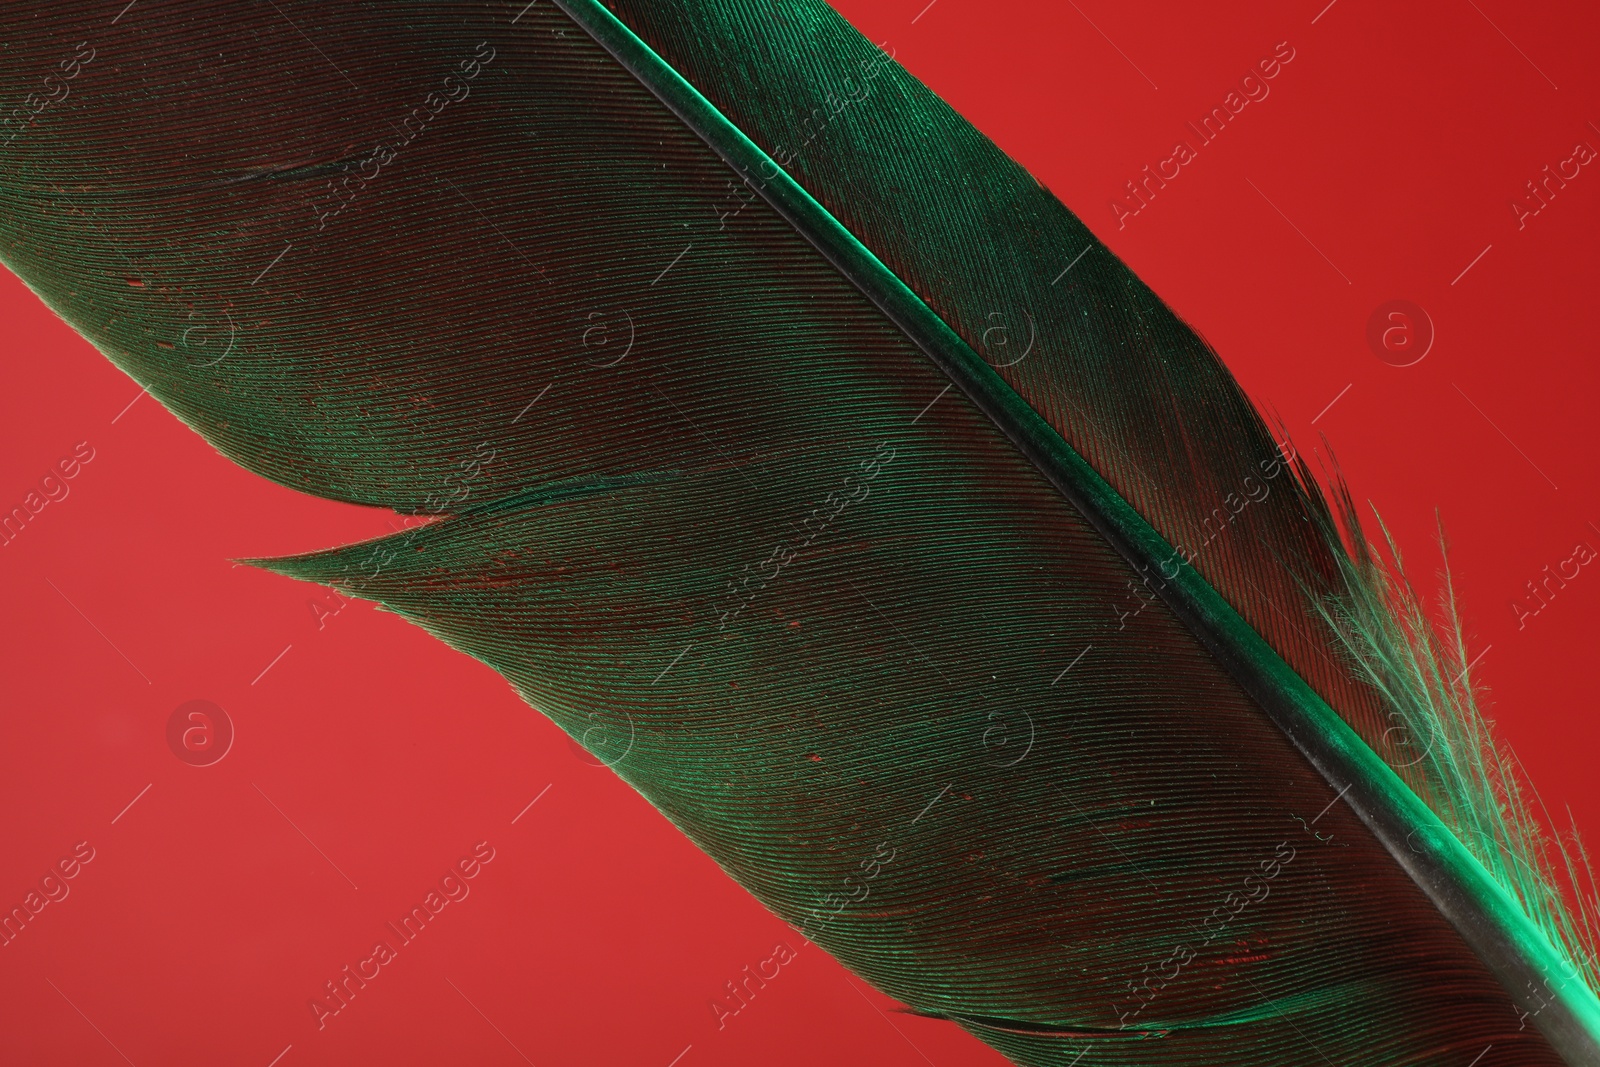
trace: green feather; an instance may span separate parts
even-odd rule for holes
[[[0,148],[0,235],[5,259],[50,305],[222,451],[260,474],[315,494],[437,517],[396,536],[262,565],[382,603],[500,671],[533,706],[593,750],[775,913],[912,1010],[954,1020],[1022,1064],[1584,1064],[1600,1056],[1589,912],[1564,910],[1546,851],[1472,704],[1468,672],[1364,548],[1348,552],[1315,480],[1272,436],[1215,355],[1040,185],[817,0],[560,0],[515,12],[478,4],[213,7],[193,0],[155,6],[104,43],[69,99]],[[51,61],[73,18],[48,4],[13,4],[0,13],[21,71]],[[1438,737],[1421,761],[1409,739]]]

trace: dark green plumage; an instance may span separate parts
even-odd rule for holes
[[[566,0],[515,10],[480,4],[212,7],[170,3],[106,42],[72,99],[0,151],[0,232],[5,258],[52,306],[223,451],[257,472],[312,493],[441,517],[391,539],[266,565],[381,602],[496,667],[540,710],[599,754],[776,913],[914,1010],[953,1018],[1023,1064],[1468,1064],[1590,1063],[1600,1009],[1564,956],[1410,791],[1449,813],[1450,775],[1386,749],[1392,697],[1349,661],[1326,609],[1352,580],[1318,494],[1306,487],[1215,356],[1043,189],[821,4],[715,0],[599,5]],[[0,16],[30,58],[73,36],[71,13],[25,4]],[[1550,1007],[1533,1016],[1522,973],[1544,974]]]

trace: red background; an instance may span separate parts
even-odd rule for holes
[[[0,1061],[9,1064],[246,1064],[588,1063],[694,1067],[749,1063],[999,1064],[1002,1060],[951,1026],[904,1015],[809,946],[719,1032],[708,1001],[790,935],[608,771],[589,762],[491,672],[397,619],[355,602],[318,626],[315,589],[229,563],[230,558],[293,552],[384,533],[393,517],[300,496],[236,469],[146,396],[124,377],[7,274],[0,278],[0,510],[16,505],[82,440],[96,455],[0,556],[5,638],[0,645],[0,903],[11,907],[83,839],[97,855],[0,955]],[[1586,166],[1520,229],[1510,202],[1582,140],[1599,148],[1595,15],[1574,3],[1532,6],[1489,0],[1387,5],[1368,0],[1115,4],[1105,0],[838,0],[839,9],[1045,182],[1217,347],[1252,394],[1307,448],[1327,434],[1359,498],[1378,505],[1426,587],[1437,567],[1435,512],[1442,516],[1491,713],[1560,823],[1600,831],[1590,654],[1599,635],[1600,578],[1585,569],[1520,629],[1510,602],[1582,541],[1600,549],[1592,323],[1600,174]],[[481,840],[497,850],[470,889],[320,1032],[306,1003]],[[1109,201],[1180,138],[1283,40],[1296,56],[1224,132],[1119,229]],[[223,705],[238,730],[232,751],[211,767],[185,766],[166,746],[168,715],[197,697]],[[1368,316],[1392,298],[1426,308],[1438,336],[1423,361],[1400,369],[1379,359],[1365,341]]]

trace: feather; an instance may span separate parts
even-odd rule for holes
[[[264,476],[313,494],[430,517],[394,537],[260,565],[382,603],[501,672],[530,704],[592,749],[773,912],[912,1010],[955,1021],[1021,1064],[1580,1064],[1600,1062],[1592,925],[1563,904],[1556,865],[1474,708],[1468,668],[1364,540],[1342,493],[1331,508],[1307,464],[1269,431],[1218,357],[1046,190],[819,0],[693,0],[229,6],[178,0],[137,8],[94,30],[61,5],[8,4],[6,99],[21,99],[45,73],[68,90],[13,112],[0,144],[0,255],[48,304],[223,453]]]

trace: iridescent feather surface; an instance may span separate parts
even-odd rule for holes
[[[912,1010],[954,1020],[1023,1065],[1540,1064],[1600,1063],[1600,1020],[1586,912],[1564,910],[1547,854],[1472,709],[1471,684],[1286,442],[1276,440],[1219,359],[1055,198],[875,46],[817,0],[562,0],[558,3],[175,3],[149,4],[136,29],[85,42],[69,4],[22,2],[1,9],[8,100],[40,64],[59,66],[54,86],[0,128],[0,256],[63,317],[214,446],[250,470],[306,492],[433,518],[393,537],[262,565],[381,603],[497,669],[536,708],[593,749],[767,907]],[[193,328],[225,324],[229,347],[190,345]]]

